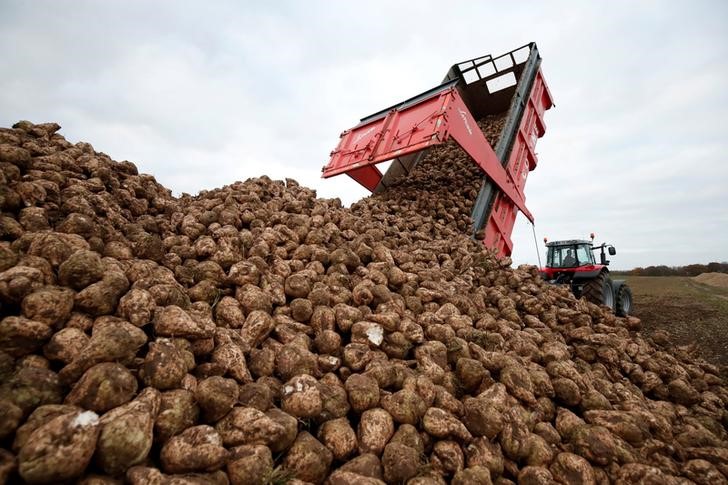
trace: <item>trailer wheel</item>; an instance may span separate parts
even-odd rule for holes
[[[613,310],[615,309],[615,301],[613,288],[611,279],[609,277],[607,272],[603,272],[583,285],[582,296],[591,302],[599,305],[603,305],[607,306]]]
[[[617,293],[616,298],[616,306],[615,311],[618,316],[624,317],[629,315],[632,311],[633,301],[632,294],[631,290],[625,282],[620,287]]]

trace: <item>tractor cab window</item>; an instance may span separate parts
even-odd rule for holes
[[[582,245],[577,246],[576,256],[578,261],[578,265],[587,265],[594,264],[594,257],[590,247],[587,245],[582,244]]]
[[[561,268],[568,268],[577,266],[574,246],[553,246],[549,248],[548,263],[550,267]]]
[[[589,246],[584,244],[576,245],[550,246],[547,255],[548,266],[555,268],[572,268],[585,265],[594,264],[594,260],[592,252]]]

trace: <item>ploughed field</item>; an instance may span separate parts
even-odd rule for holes
[[[664,348],[641,335],[639,318],[617,318],[609,311],[573,297],[566,288],[544,284],[535,267],[511,268],[510,259],[498,260],[470,237],[470,209],[481,183],[479,171],[461,150],[450,143],[433,149],[398,187],[345,208],[290,180],[275,181],[263,176],[179,199],[129,162],[115,162],[86,143],[70,143],[58,134],[59,125],[22,122],[0,133],[0,482],[110,484],[384,483],[467,484],[725,483],[728,472],[728,388],[717,367],[680,348]],[[503,116],[479,121],[492,145],[502,129]]]
[[[728,288],[700,283],[700,278],[670,276],[666,277],[630,276],[626,278],[633,291],[635,303],[635,315],[641,319],[645,334],[651,336],[655,342],[669,347],[676,345],[688,346],[688,350],[710,362],[722,366],[724,375],[728,372]]]

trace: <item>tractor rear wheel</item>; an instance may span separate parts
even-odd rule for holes
[[[609,307],[614,310],[615,308],[615,301],[612,283],[607,272],[603,272],[583,285],[582,296],[591,302],[600,305],[604,305]]]
[[[617,315],[623,317],[627,316],[631,313],[632,309],[632,293],[630,288],[624,282],[620,287],[617,293],[616,298],[616,304],[615,311]]]

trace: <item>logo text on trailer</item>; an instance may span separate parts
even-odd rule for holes
[[[468,121],[466,114],[462,109],[458,108],[458,111],[464,123],[467,130],[470,135],[473,133]]]
[[[356,144],[357,143],[366,136],[372,132],[375,128],[374,125],[367,130],[365,132],[361,133],[355,137],[354,143]]]

